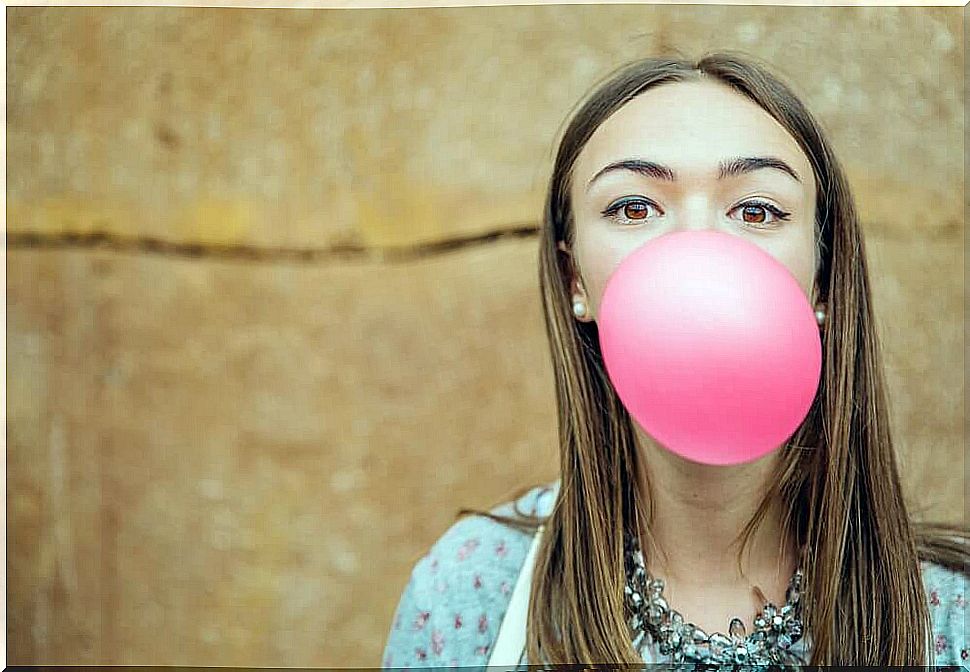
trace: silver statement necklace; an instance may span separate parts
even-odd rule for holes
[[[628,533],[625,540],[625,558],[627,581],[625,588],[625,600],[635,644],[640,643],[647,634],[657,643],[661,654],[670,656],[673,662],[697,663],[714,665],[723,664],[763,665],[780,664],[803,665],[807,663],[793,649],[793,645],[801,639],[803,632],[799,599],[803,573],[800,567],[793,575],[786,593],[786,604],[780,609],[768,602],[754,620],[755,631],[746,636],[744,623],[737,617],[730,622],[728,636],[718,632],[709,635],[692,623],[685,623],[681,614],[670,608],[663,596],[664,580],[652,578],[645,567],[643,556],[636,539]]]

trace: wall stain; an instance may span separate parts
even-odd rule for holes
[[[180,138],[171,127],[166,124],[162,123],[156,126],[155,131],[155,136],[158,141],[165,146],[171,149],[177,148],[180,144]]]

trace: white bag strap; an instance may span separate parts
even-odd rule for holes
[[[534,537],[520,572],[491,654],[488,666],[506,666],[515,669],[521,662],[525,651],[526,641],[526,629],[531,582],[537,552],[544,527],[540,525]]]

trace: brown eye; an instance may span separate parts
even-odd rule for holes
[[[778,224],[789,219],[791,213],[784,211],[770,203],[758,200],[749,200],[733,208],[732,212],[740,210],[742,222],[759,228],[767,228]]]
[[[621,201],[612,205],[602,212],[603,215],[609,217],[618,223],[625,224],[639,223],[649,218],[651,208],[661,214],[659,207],[652,202],[648,200],[640,198],[634,198]]]
[[[628,218],[632,220],[646,219],[648,208],[645,203],[639,202],[627,203],[623,208],[623,214]]]
[[[766,217],[766,211],[763,207],[754,205],[748,205],[743,208],[743,217],[745,222],[750,223],[761,223],[765,221]]]

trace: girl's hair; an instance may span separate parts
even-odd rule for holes
[[[569,257],[557,248],[561,240],[571,247],[575,228],[569,193],[574,162],[595,130],[624,104],[653,87],[673,82],[711,80],[723,83],[760,106],[791,134],[811,163],[817,184],[816,239],[818,300],[828,304],[823,336],[823,371],[817,395],[805,420],[782,450],[771,488],[742,532],[739,558],[774,500],[784,502],[784,532],[798,547],[805,546],[803,621],[812,643],[810,664],[893,665],[927,664],[930,621],[919,563],[925,559],[966,573],[970,564],[970,530],[953,525],[913,522],[906,508],[893,447],[862,232],[846,178],[817,122],[789,88],[752,57],[731,52],[707,54],[695,63],[683,59],[648,58],[625,65],[601,82],[573,116],[560,142],[548,190],[539,243],[539,282],[555,377],[561,455],[559,496],[548,519],[536,562],[528,618],[528,660],[546,663],[640,663],[632,644],[624,604],[623,533],[639,534],[643,550],[655,547],[651,534],[654,505],[630,418],[605,373],[595,322],[575,321],[571,310]],[[503,522],[524,523],[494,514]]]

